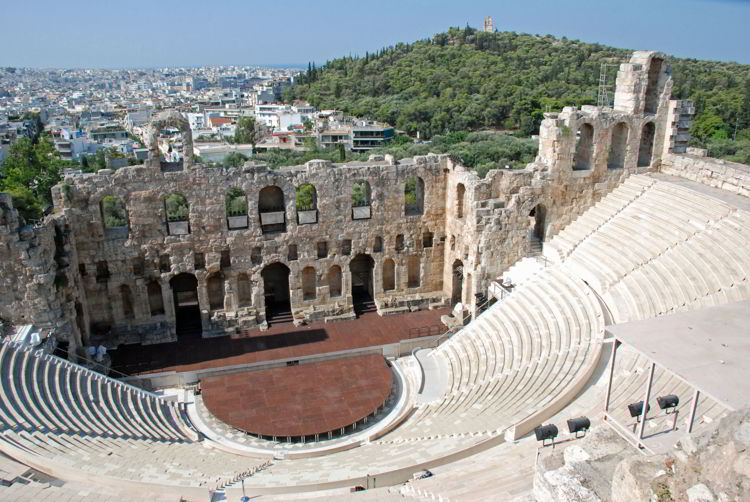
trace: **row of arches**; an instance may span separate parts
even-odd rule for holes
[[[574,171],[583,171],[592,169],[594,161],[595,130],[593,125],[589,123],[583,123],[579,128],[576,134],[576,144],[572,167]],[[608,169],[624,169],[629,139],[630,129],[627,123],[619,122],[613,127],[610,140],[607,162]],[[655,135],[655,123],[648,121],[643,127],[641,131],[636,167],[649,167],[652,159]]]
[[[219,271],[206,276],[204,287],[206,306],[199,301],[199,281],[193,273],[183,272],[171,278],[169,284],[178,329],[178,333],[200,332],[200,310],[207,307],[211,311],[224,310],[227,289],[225,284],[227,280],[223,272]],[[291,313],[290,268],[281,262],[275,262],[264,267],[261,272],[266,313],[269,318]],[[334,299],[343,297],[344,274],[341,266],[335,263],[319,274],[313,266],[304,267],[300,272],[299,282],[303,301],[317,300],[319,286],[328,286],[328,297]],[[374,276],[375,262],[369,254],[362,253],[355,256],[348,264],[351,275],[351,294],[355,306],[372,302],[374,298]],[[148,299],[148,314],[153,317],[162,315],[166,312],[162,283],[155,278],[145,282]],[[253,287],[248,273],[241,273],[236,276],[236,307],[252,306],[253,301]],[[417,288],[421,286],[421,258],[413,254],[405,259],[406,287]],[[397,268],[395,259],[387,258],[382,263],[381,271],[382,289],[385,293],[397,289]],[[135,319],[134,297],[130,285],[122,284],[119,288],[123,319]]]
[[[275,185],[269,185],[259,191],[257,207],[261,225],[263,232],[286,231],[286,205],[284,193],[281,188]],[[178,234],[189,233],[189,226],[180,224],[189,222],[190,209],[187,198],[181,193],[170,193],[164,199],[164,207],[170,234]],[[229,229],[248,228],[249,205],[246,193],[240,188],[234,187],[228,190],[225,197],[225,212]],[[318,198],[315,186],[311,184],[303,184],[295,188],[295,203],[298,224],[317,223]],[[116,196],[108,195],[101,198],[100,207],[102,221],[105,229],[123,228],[128,226],[128,213],[124,201]],[[417,176],[411,176],[406,179],[404,186],[404,216],[417,216],[424,214],[425,186],[423,179]],[[370,209],[372,202],[371,184],[363,179],[352,183],[351,197],[352,219],[366,219],[371,216]]]

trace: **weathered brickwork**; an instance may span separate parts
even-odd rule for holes
[[[155,134],[165,126],[188,127],[176,113],[160,115],[152,125],[151,158],[143,165],[69,176],[53,190],[55,210],[42,227],[20,229],[9,198],[4,196],[0,221],[0,243],[12,257],[1,266],[0,317],[17,322],[31,322],[50,329],[76,345],[93,343],[150,343],[176,339],[185,309],[196,309],[201,336],[223,335],[243,328],[262,327],[286,304],[295,323],[352,318],[370,296],[381,315],[462,302],[472,309],[476,293],[486,293],[489,283],[530,250],[532,243],[552,236],[633,173],[659,168],[665,160],[673,167],[675,146],[683,145],[682,132],[690,114],[689,108],[669,103],[671,80],[662,54],[637,52],[629,63],[621,65],[614,107],[566,107],[561,113],[547,113],[541,127],[538,159],[523,170],[495,170],[482,179],[448,155],[431,155],[398,161],[375,156],[365,163],[331,164],[322,160],[275,171],[251,162],[240,168],[206,168],[185,157],[180,171],[159,162]],[[124,221],[106,228],[102,200],[123,206]],[[314,208],[296,208],[296,189],[307,184],[314,186]],[[166,200],[171,193],[183,196],[189,208],[168,221]],[[227,212],[226,198],[231,189],[243,190],[248,210]],[[416,186],[416,201],[405,199],[406,185]],[[352,191],[360,193],[358,203],[353,204]],[[366,181],[369,191],[354,186]],[[182,141],[190,146],[188,132]]]

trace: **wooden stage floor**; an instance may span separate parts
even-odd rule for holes
[[[339,430],[352,424],[377,411],[390,395],[392,380],[391,370],[382,356],[370,354],[361,356],[301,365],[211,377],[201,380],[201,391],[204,404],[213,415],[227,424],[253,434],[283,438],[288,437],[311,436]]]
[[[291,323],[273,325],[266,331],[250,330],[241,339],[228,336],[208,338],[194,336],[181,338],[177,342],[149,345],[134,344],[121,346],[110,352],[115,370],[128,374],[168,371],[190,371],[326,353],[382,345],[444,332],[446,328],[440,322],[441,315],[450,314],[450,309],[436,309],[382,317],[375,312],[365,313],[355,320],[326,323],[320,322],[297,328]]]

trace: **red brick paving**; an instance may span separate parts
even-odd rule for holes
[[[440,322],[440,316],[449,313],[449,309],[428,310],[383,317],[374,312],[365,313],[355,320],[330,323],[317,322],[303,327],[296,327],[291,323],[273,325],[268,331],[251,330],[243,338],[231,338],[227,336],[211,338],[184,337],[176,342],[143,346],[139,344],[123,345],[109,353],[113,359],[113,368],[128,374],[164,371],[189,371],[311,355],[393,343],[430,334],[437,334],[445,331]],[[420,332],[420,328],[432,328]]]
[[[358,357],[206,378],[201,381],[202,397],[206,406],[217,418],[239,429],[256,434],[282,437],[321,434],[345,427],[371,414],[388,398],[391,389],[392,375],[383,357],[373,354]]]

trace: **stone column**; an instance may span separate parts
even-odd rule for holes
[[[133,295],[134,296],[133,301],[134,317],[137,320],[146,320],[150,318],[150,309],[148,293],[146,282],[144,279],[140,278],[135,280]]]
[[[173,295],[169,282],[159,278],[159,281],[161,288],[165,316],[167,320],[172,323],[175,323],[176,319],[176,312]]]
[[[236,285],[236,276],[232,275],[234,276],[229,277],[225,277],[224,286],[224,310],[228,312],[237,310],[239,304],[238,297],[237,293],[238,289]]]

